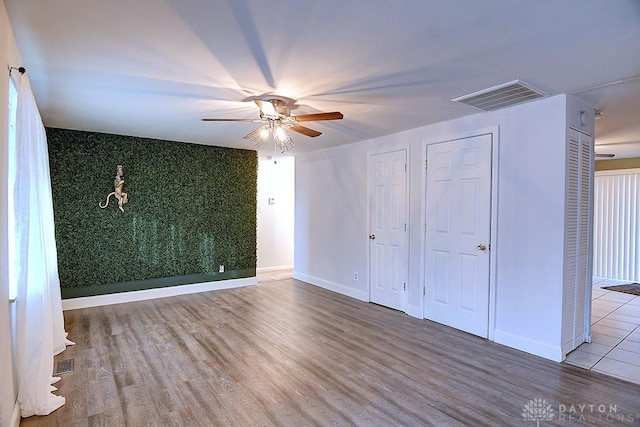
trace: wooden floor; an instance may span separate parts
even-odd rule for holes
[[[58,392],[67,398],[67,404],[47,417],[33,417],[23,420],[20,426],[334,426],[351,425],[374,426],[536,426],[536,418],[543,425],[579,425],[562,416],[562,404],[569,411],[572,405],[606,405],[605,419],[597,408],[574,412],[573,416],[583,416],[583,425],[637,425],[640,420],[640,386],[568,365],[551,362],[424,320],[415,319],[397,311],[351,299],[295,280],[269,281],[250,287],[65,312],[66,329],[77,343],[55,359],[75,358],[75,373],[63,375]],[[553,410],[553,419],[548,421],[539,414],[527,421],[522,414],[533,399],[543,399]],[[608,422],[615,412],[615,422]]]

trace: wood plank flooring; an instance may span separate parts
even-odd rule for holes
[[[553,408],[553,420],[536,416],[541,425],[572,425],[582,415],[582,425],[637,425],[640,421],[640,386],[568,365],[551,362],[424,320],[415,319],[396,311],[352,299],[292,279],[262,283],[253,287],[219,291],[65,312],[65,323],[71,339],[78,342],[55,359],[75,358],[75,373],[64,375],[57,385],[68,403],[50,415],[22,420],[21,426],[464,426],[536,426],[536,421],[523,419],[524,406],[534,399],[542,399]],[[575,407],[573,422],[568,418],[571,405],[607,405],[605,414]]]

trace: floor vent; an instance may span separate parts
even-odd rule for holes
[[[57,376],[62,374],[66,374],[73,373],[74,371],[74,359],[68,359],[60,361],[57,364],[56,371],[53,376]]]
[[[549,94],[519,80],[513,81],[452,99],[451,101],[464,104],[486,111],[492,111],[529,101],[550,96]]]

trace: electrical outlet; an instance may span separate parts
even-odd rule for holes
[[[224,273],[225,269],[224,265],[220,265],[219,268],[219,273]]]
[[[358,272],[354,272],[353,275],[353,279],[354,281],[358,281]]]

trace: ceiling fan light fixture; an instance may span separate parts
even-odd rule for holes
[[[264,141],[266,141],[268,139],[270,132],[269,127],[266,125],[260,128],[259,137]]]
[[[275,126],[274,128],[273,135],[274,133],[274,138],[278,141],[284,140],[288,136],[286,131],[285,130],[282,126]]]
[[[263,126],[256,129],[244,137],[245,139],[249,139],[255,146],[258,150],[262,145],[268,138],[270,131],[268,126]],[[262,136],[266,133],[266,137]]]
[[[294,143],[292,139],[284,127],[280,125],[275,125],[272,132],[273,133],[274,141],[277,147],[279,147],[282,153],[288,151],[294,147]]]

